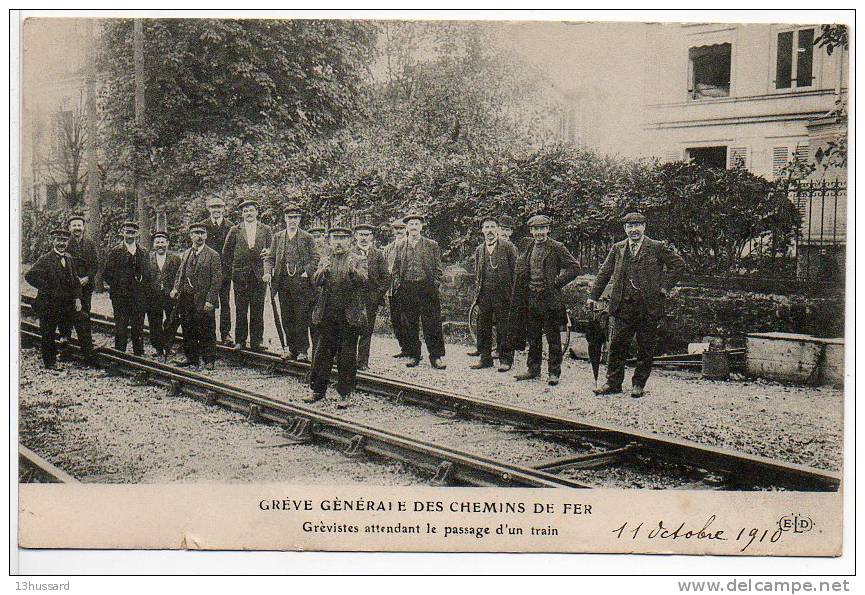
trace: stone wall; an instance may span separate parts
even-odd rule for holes
[[[665,319],[660,326],[659,346],[663,352],[682,352],[689,342],[701,342],[705,336],[719,336],[725,338],[730,346],[744,346],[745,334],[755,332],[786,332],[807,334],[822,337],[844,337],[844,292],[812,294],[786,286],[783,292],[770,291],[771,284],[758,289],[719,287],[703,287],[686,283],[679,287],[678,294],[668,300]],[[459,265],[446,267],[442,287],[442,304],[445,332],[450,341],[471,341],[467,325],[467,317],[474,293],[474,274]],[[583,306],[594,281],[594,275],[583,275],[563,289],[572,319],[579,319],[583,313]],[[389,315],[384,311],[379,317],[381,330],[389,328]]]

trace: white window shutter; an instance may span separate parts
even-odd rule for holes
[[[664,152],[664,162],[669,163],[677,161],[682,161],[683,159],[681,150],[672,150]]]
[[[750,169],[750,152],[749,147],[731,147],[728,148],[728,168],[733,168],[737,166],[740,166],[746,169]]]
[[[777,146],[772,148],[772,171],[773,177],[778,176],[779,172],[785,167],[789,160],[789,148],[786,146]]]
[[[797,143],[795,156],[803,161],[807,161],[809,154],[809,142],[807,141]]]

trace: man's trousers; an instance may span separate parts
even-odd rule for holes
[[[292,355],[308,354],[310,344],[309,333],[313,294],[305,277],[292,282],[287,277],[283,277],[277,290],[282,324],[286,345]]]
[[[548,348],[548,372],[552,374],[561,375],[562,353],[560,326],[561,312],[554,309],[547,308],[543,296],[537,296],[530,294],[528,301],[526,328],[526,335],[528,346],[527,368],[529,372],[540,375],[542,360],[542,337],[546,336]]]
[[[261,345],[263,338],[263,325],[264,304],[267,285],[250,270],[236,275],[232,280],[234,289],[235,313],[235,342],[243,344],[249,339],[249,347]]]
[[[483,361],[487,362],[492,359],[492,332],[494,327],[496,329],[499,357],[502,363],[513,363],[513,350],[508,347],[504,340],[507,328],[510,305],[508,300],[500,299],[486,299],[482,297],[478,302],[477,337],[477,349]]]
[[[336,359],[338,374],[337,392],[341,395],[345,396],[351,393],[355,385],[357,366],[356,358],[358,333],[357,329],[350,327],[344,322],[337,322],[330,320],[324,320],[319,327],[318,338],[313,355],[310,379],[310,386],[314,393],[322,393],[326,391],[334,359]]]
[[[45,365],[55,365],[57,356],[57,346],[56,341],[58,328],[69,328],[74,327],[83,355],[87,358],[92,356],[93,347],[89,316],[85,315],[81,312],[75,312],[74,308],[51,308],[39,313],[39,323],[41,340],[40,345],[41,356]]]
[[[161,351],[165,349],[169,342],[169,338],[166,333],[170,330],[166,326],[174,308],[174,304],[170,298],[163,295],[153,296],[147,315],[151,344],[156,350]]]
[[[632,386],[644,387],[651,373],[658,326],[659,321],[657,317],[649,314],[642,304],[625,301],[622,306],[622,311],[619,315],[609,318],[612,328],[607,367],[607,383],[614,387],[620,387],[624,379],[625,365],[632,338],[636,337],[636,365],[632,380]]]
[[[438,289],[432,284],[423,281],[419,282],[404,282],[399,288],[399,299],[405,322],[405,332],[406,354],[410,357],[420,359],[421,353],[421,345],[419,335],[419,326],[423,329],[424,338],[430,358],[437,358],[445,356],[445,346],[443,337],[441,317],[441,305]]]
[[[128,343],[131,337],[133,353],[140,356],[144,355],[143,332],[145,313],[132,310],[127,306],[123,307],[117,307],[113,304],[115,327],[115,347],[118,351],[125,352]]]

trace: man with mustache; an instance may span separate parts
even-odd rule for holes
[[[559,383],[561,373],[562,355],[560,328],[568,322],[561,289],[577,277],[579,270],[578,262],[562,243],[549,237],[552,221],[546,215],[534,215],[528,222],[532,240],[526,244],[517,261],[514,288],[512,296],[511,329],[508,338],[509,348],[528,341],[527,371],[514,377],[520,381],[537,378],[541,374],[542,354],[542,338],[546,336],[548,348],[548,384],[553,387]]]
[[[283,212],[286,228],[275,234],[267,251],[264,273],[264,283],[271,283],[271,290],[278,294],[281,321],[288,350],[287,359],[308,362],[309,343],[310,318],[314,297],[312,278],[320,258],[312,235],[299,227],[303,214],[303,209],[293,202],[288,202]]]
[[[375,228],[371,223],[363,222],[355,225],[354,230],[355,243],[354,252],[367,260],[368,274],[368,285],[366,307],[368,325],[360,335],[357,347],[357,369],[362,371],[368,370],[372,335],[374,331],[378,308],[382,302],[388,287],[390,278],[386,260],[382,252],[374,244],[374,232]]]
[[[437,242],[421,235],[425,219],[420,213],[412,213],[404,217],[407,233],[407,237],[396,244],[393,270],[394,284],[405,318],[405,339],[409,360],[406,364],[407,368],[419,365],[421,353],[421,345],[419,337],[419,326],[422,326],[430,362],[431,368],[443,370],[447,367],[443,361],[445,353],[441,316],[441,304],[439,292],[443,274],[440,249]]]
[[[225,216],[225,202],[219,196],[210,196],[205,203],[210,216],[199,223],[205,224],[207,232],[206,241],[207,245],[218,253],[223,261],[222,252],[228,232],[235,224]],[[232,321],[230,300],[231,280],[231,275],[224,275],[219,294],[219,320],[220,340],[224,345],[233,346],[231,334]]]
[[[84,315],[81,297],[82,289],[79,273],[75,269],[75,260],[66,250],[71,235],[66,229],[55,229],[50,232],[51,251],[40,257],[37,261],[25,274],[25,280],[38,290],[34,307],[39,320],[41,340],[40,345],[42,360],[46,369],[54,369],[57,355],[56,332],[61,325],[74,326],[86,363],[93,363],[93,349],[89,318]]]
[[[166,349],[173,337],[169,337],[166,333],[165,323],[169,320],[173,310],[174,304],[170,296],[180,264],[180,257],[168,252],[169,242],[168,234],[163,231],[157,231],[152,235],[153,249],[150,255],[150,265],[152,282],[150,302],[147,314],[151,343],[159,357],[163,357]]]
[[[139,226],[135,221],[125,221],[121,226],[122,243],[112,248],[107,257],[103,277],[104,281],[108,284],[115,322],[115,348],[120,351],[125,351],[131,335],[133,354],[140,356],[144,356],[143,335],[143,326],[151,289],[151,271],[147,251],[138,244]]]
[[[222,267],[219,255],[215,250],[206,245],[207,227],[204,223],[196,223],[189,226],[191,246],[183,255],[170,295],[171,299],[176,299],[183,331],[186,361],[181,364],[197,369],[201,360],[209,371],[214,369],[215,355],[215,309],[222,283]],[[177,329],[169,329],[172,334]]]
[[[222,251],[222,264],[225,275],[230,275],[234,290],[235,310],[235,349],[243,349],[248,338],[250,348],[254,351],[260,350],[263,339],[263,324],[266,283],[264,279],[264,261],[273,236],[270,227],[258,220],[259,206],[256,201],[246,200],[239,205],[244,220],[229,230]]]
[[[310,379],[311,394],[303,400],[310,403],[324,399],[334,359],[337,363],[338,382],[336,389],[342,400],[340,407],[346,407],[345,401],[355,386],[358,336],[369,326],[365,310],[368,276],[367,259],[351,250],[352,230],[343,226],[333,226],[329,231],[331,250],[330,255],[322,258],[312,278],[317,294],[311,322],[320,330],[312,361]]]
[[[98,271],[98,255],[95,242],[84,235],[85,223],[84,215],[74,214],[67,219],[67,228],[71,235],[66,251],[73,257],[77,277],[82,289],[81,294],[82,308],[81,315],[89,319],[95,278]],[[69,339],[71,331],[71,319],[64,319],[60,331],[60,345],[65,344]]]
[[[510,301],[518,255],[516,247],[508,240],[501,236],[497,216],[491,215],[483,218],[481,229],[484,240],[475,250],[474,258],[476,270],[476,295],[475,300],[478,306],[477,335],[477,350],[481,361],[469,367],[473,369],[491,368],[494,364],[492,354],[492,330],[496,327],[500,363],[499,372],[506,372],[511,369],[513,362],[513,352],[507,345],[505,340],[507,323],[510,310]]]
[[[624,376],[624,367],[631,341],[636,336],[637,361],[632,380],[632,398],[641,398],[644,394],[644,387],[651,372],[658,323],[662,317],[665,299],[680,278],[685,268],[685,261],[666,245],[645,235],[646,219],[641,213],[632,212],[626,215],[622,221],[627,238],[612,246],[599,272],[586,305],[593,309],[608,284],[612,283],[610,295],[609,312],[612,329],[606,374],[606,383],[593,391],[599,396],[621,393]]]

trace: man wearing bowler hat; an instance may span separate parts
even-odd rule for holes
[[[365,308],[366,304],[368,275],[367,259],[351,250],[352,231],[347,227],[337,225],[330,228],[329,233],[331,254],[322,258],[313,276],[313,283],[316,288],[316,300],[311,322],[320,330],[314,351],[310,377],[311,395],[305,398],[306,403],[324,399],[334,359],[336,359],[338,375],[337,391],[343,400],[348,397],[355,386],[357,346],[358,337],[368,326]]]
[[[273,238],[271,228],[258,220],[259,206],[256,201],[246,200],[239,205],[243,220],[229,230],[222,251],[222,263],[224,275],[229,275],[234,289],[235,311],[235,349],[242,349],[248,340],[251,350],[260,350],[263,339],[263,323],[266,282],[264,278],[264,262]]]
[[[121,227],[122,242],[110,250],[107,256],[102,279],[108,284],[115,322],[115,349],[124,352],[131,335],[133,354],[140,356],[144,355],[143,336],[143,326],[151,291],[151,274],[148,252],[138,243],[139,227],[135,221],[125,221]]]
[[[475,268],[475,301],[478,306],[477,333],[477,351],[481,361],[469,367],[473,369],[491,368],[494,364],[492,354],[492,333],[494,325],[497,331],[500,364],[499,371],[506,372],[511,369],[513,362],[513,352],[505,340],[516,263],[518,256],[517,250],[511,242],[501,236],[497,216],[489,215],[481,219],[481,232],[484,238],[482,243],[476,248],[474,256]]]
[[[540,377],[542,360],[542,337],[546,335],[548,348],[548,384],[554,386],[559,383],[562,363],[561,327],[567,324],[567,316],[561,289],[577,277],[579,270],[578,262],[563,244],[549,237],[552,222],[549,217],[539,214],[530,218],[527,223],[533,240],[526,243],[517,260],[510,321],[509,348],[528,342],[527,372],[515,376],[518,381]]]
[[[41,340],[40,346],[43,363],[46,369],[52,369],[56,366],[57,348],[55,340],[57,328],[63,325],[75,327],[81,349],[87,363],[92,362],[92,340],[88,316],[84,316],[81,297],[82,289],[79,272],[75,270],[75,260],[66,250],[71,235],[66,229],[55,229],[50,232],[51,251],[41,256],[37,261],[25,274],[26,281],[38,289],[34,307],[39,320]]]
[[[372,336],[379,307],[389,286],[389,270],[383,253],[374,244],[374,235],[375,227],[367,222],[362,222],[355,225],[354,230],[355,247],[353,252],[367,259],[368,278],[366,309],[368,323],[366,329],[361,333],[358,341],[357,368],[362,371],[368,369]]]
[[[418,213],[412,213],[405,216],[403,220],[406,226],[407,237],[396,244],[392,275],[394,279],[394,289],[397,293],[405,320],[405,341],[409,360],[406,364],[407,368],[418,366],[421,355],[421,345],[419,337],[419,326],[422,326],[431,366],[435,369],[446,369],[443,360],[445,352],[441,318],[441,305],[439,292],[443,274],[440,249],[437,242],[421,235],[425,217]]]
[[[209,217],[200,222],[206,226],[207,235],[206,244],[220,255],[221,260],[224,260],[222,253],[227,235],[234,223],[225,216],[225,202],[217,196],[210,196],[205,203],[209,213]],[[226,345],[233,345],[231,334],[232,321],[230,300],[231,280],[231,275],[224,275],[219,292],[219,321],[220,341]]]
[[[652,239],[645,235],[646,219],[642,214],[634,212],[626,215],[622,220],[627,238],[612,246],[598,274],[587,303],[587,308],[594,308],[608,284],[611,284],[609,311],[612,328],[608,358],[606,383],[593,391],[599,396],[622,393],[625,361],[632,338],[636,337],[637,361],[632,380],[632,398],[643,397],[644,388],[652,367],[657,327],[663,313],[665,298],[679,280],[685,268],[684,260],[662,242]]]
[[[297,204],[290,202],[285,207],[283,212],[286,228],[275,234],[268,249],[268,255],[265,260],[264,279],[266,283],[271,283],[271,290],[278,294],[281,321],[288,350],[287,358],[299,361],[309,361],[309,336],[310,318],[314,297],[312,278],[320,258],[311,234],[300,228],[303,211]]]
[[[67,228],[70,233],[70,239],[66,250],[73,259],[77,277],[81,287],[81,300],[82,306],[81,315],[89,319],[95,278],[98,271],[98,255],[95,242],[84,235],[85,221],[84,215],[74,214],[67,219]],[[69,339],[72,319],[64,319],[60,331],[60,342],[65,343]]]
[[[394,290],[394,279],[389,275],[387,295],[391,324],[400,349],[398,353],[393,355],[394,358],[407,357],[407,348],[405,338],[405,321],[401,306]],[[396,247],[401,240],[405,239],[406,235],[405,225],[401,217],[390,224],[394,236],[393,240],[382,249],[388,272],[393,270],[396,254]]]
[[[214,369],[215,351],[215,309],[222,283],[222,267],[219,255],[215,250],[206,245],[207,227],[205,223],[196,223],[189,226],[191,246],[183,255],[170,295],[171,299],[176,299],[183,331],[186,361],[181,364],[197,369],[201,360],[209,370]],[[173,334],[176,329],[168,329]]]
[[[169,235],[163,231],[157,231],[152,236],[153,249],[150,254],[151,286],[151,293],[147,315],[150,332],[151,343],[158,356],[163,356],[165,349],[170,343],[169,338],[166,334],[165,324],[169,320],[175,304],[169,297],[181,262],[180,256],[168,252],[169,242]]]

